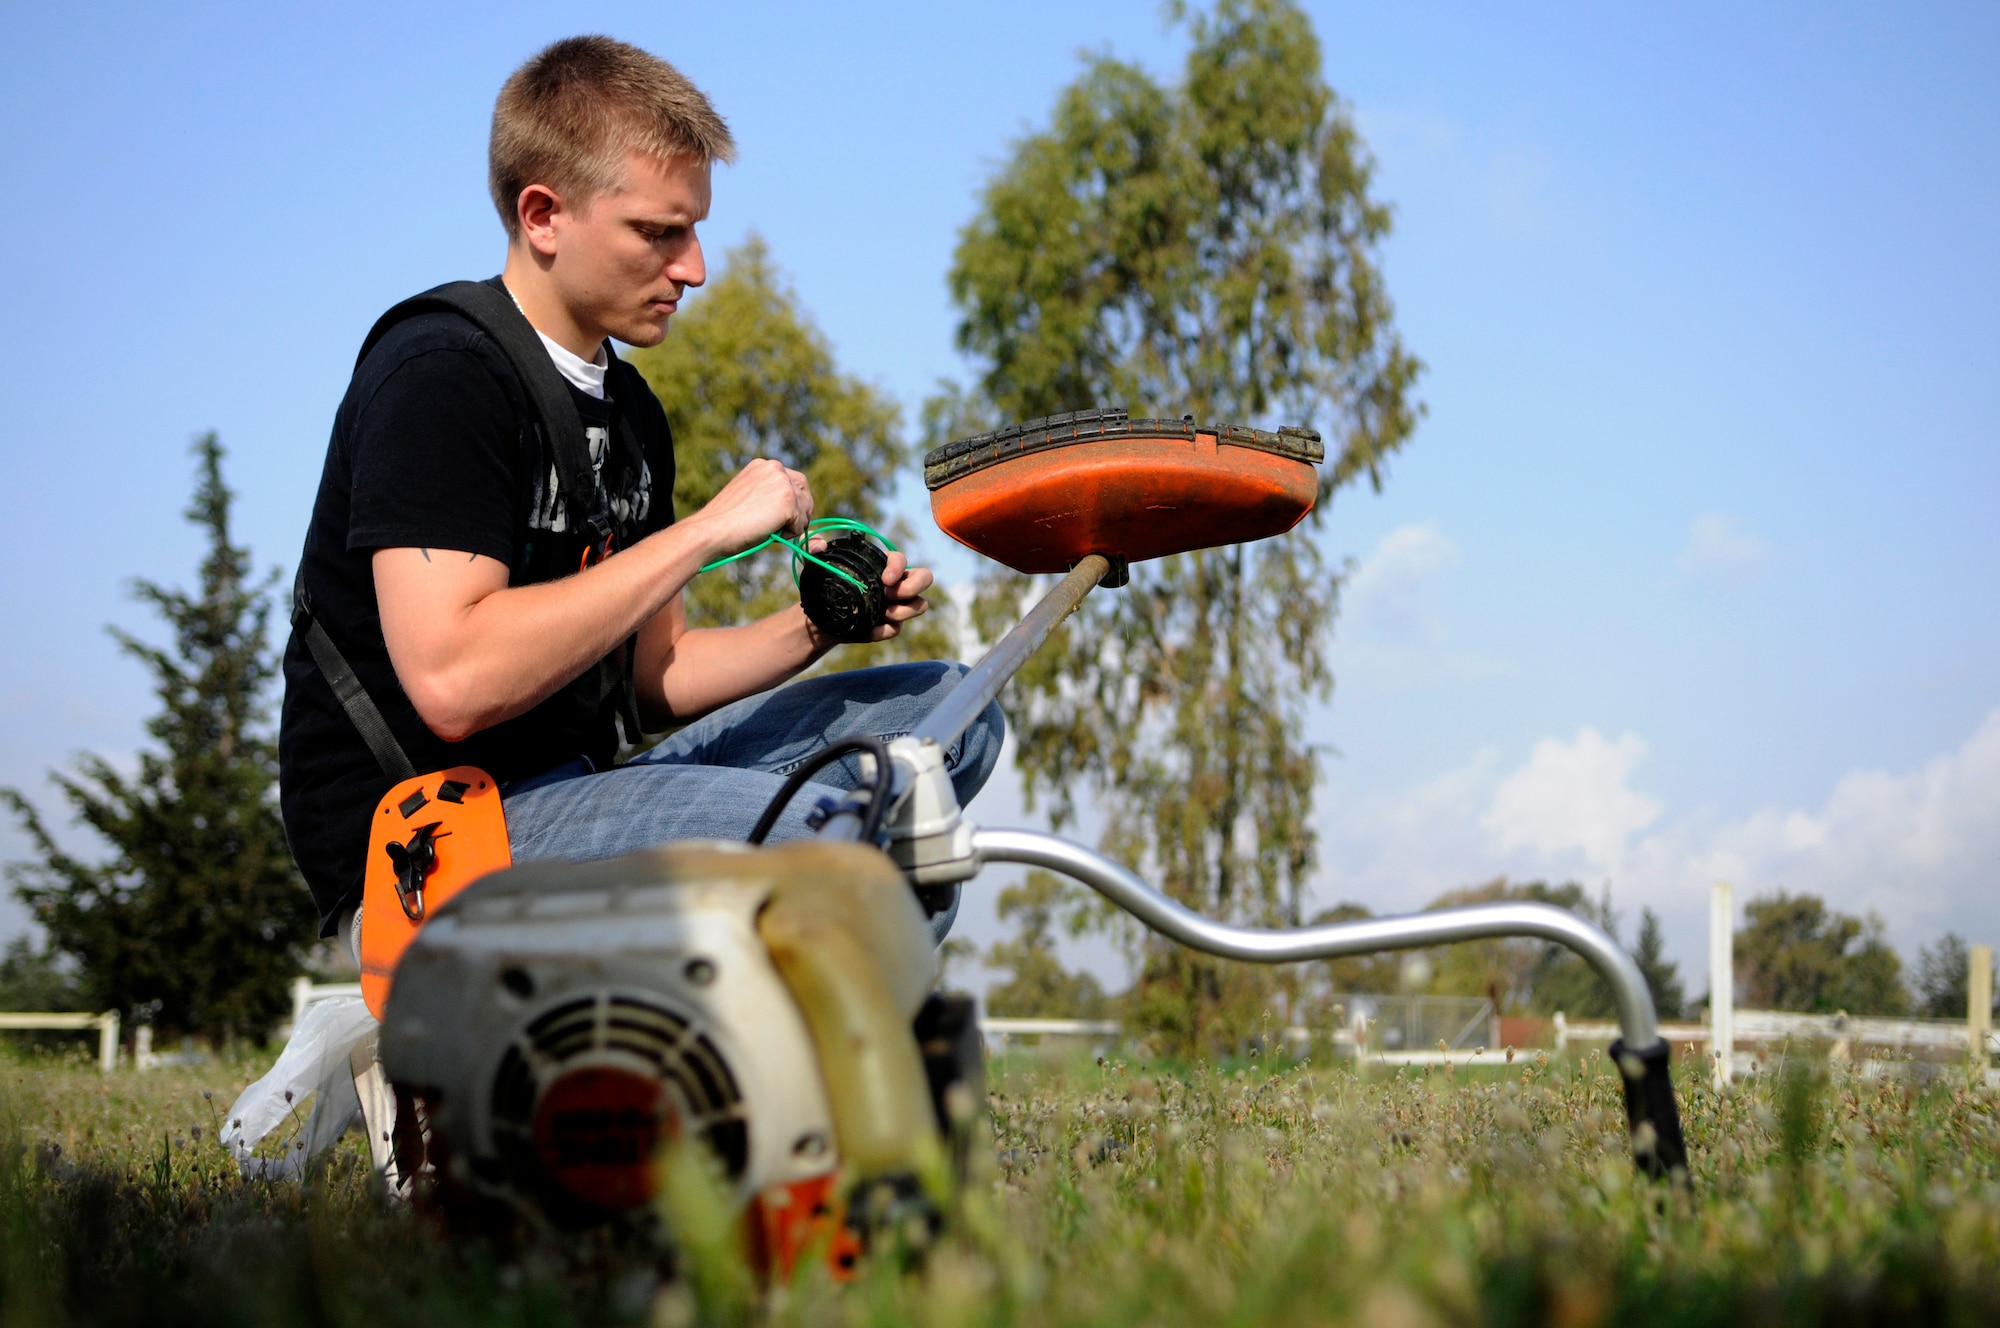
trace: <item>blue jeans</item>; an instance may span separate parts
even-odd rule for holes
[[[867,734],[887,741],[906,735],[956,686],[966,668],[948,663],[912,663],[830,674],[740,700],[682,728],[630,763],[598,773],[583,759],[501,787],[513,860],[587,860],[608,858],[675,839],[744,840],[787,776],[833,740]],[[990,776],[1000,752],[1006,725],[995,703],[946,752],[946,766],[961,806],[968,803]],[[859,755],[849,754],[822,768],[791,800],[768,837],[773,842],[811,837],[804,820],[819,798],[859,785]],[[930,921],[940,943],[957,915],[958,892],[955,886]]]

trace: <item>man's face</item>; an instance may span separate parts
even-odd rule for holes
[[[662,159],[628,151],[622,184],[588,201],[580,210],[560,209],[552,219],[558,236],[547,269],[563,302],[582,330],[637,346],[652,346],[664,339],[668,323],[686,289],[703,284],[707,272],[695,225],[706,218],[711,202],[710,164],[687,157]]]

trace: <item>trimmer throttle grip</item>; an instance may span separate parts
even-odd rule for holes
[[[1670,1073],[1670,1046],[1663,1038],[1651,1048],[1638,1052],[1628,1051],[1622,1039],[1613,1043],[1608,1052],[1621,1077],[1635,1162],[1641,1171],[1656,1179],[1670,1179],[1683,1184],[1687,1178],[1687,1154]]]

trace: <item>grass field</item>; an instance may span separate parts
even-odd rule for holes
[[[444,1241],[422,1219],[383,1203],[354,1154],[305,1187],[242,1183],[212,1142],[233,1093],[263,1068],[256,1059],[103,1078],[81,1058],[19,1053],[0,1061],[0,1107],[7,1115],[0,1173],[0,1317],[5,1324],[159,1323],[356,1325],[691,1323],[755,1318],[811,1324],[1487,1324],[2000,1323],[2000,1095],[1980,1086],[1859,1081],[1803,1059],[1720,1100],[1689,1076],[1681,1094],[1695,1170],[1690,1195],[1672,1195],[1632,1177],[1616,1081],[1597,1057],[1566,1063],[1525,1056],[1505,1073],[1358,1078],[1345,1069],[1002,1063],[993,1066],[994,1172],[971,1191],[953,1235],[914,1273],[877,1262],[857,1284],[836,1289],[816,1274],[756,1305],[725,1277],[662,1289],[641,1269],[577,1268],[557,1249],[505,1254],[473,1241]]]

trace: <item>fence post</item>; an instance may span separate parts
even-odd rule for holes
[[[1710,928],[1710,1047],[1714,1062],[1714,1084],[1717,1091],[1725,1091],[1731,1083],[1733,1068],[1733,893],[1730,883],[1719,881],[1712,886]]]
[[[303,975],[296,977],[291,987],[292,1004],[291,1031],[296,1032],[309,1004],[313,985],[310,977]]]
[[[1553,1017],[1553,1042],[1555,1052],[1560,1053],[1566,1051],[1568,1029],[1565,1012],[1558,1010]]]
[[[120,1014],[114,1010],[99,1016],[99,1057],[101,1073],[110,1074],[116,1067],[120,1038]]]
[[[1990,945],[1981,944],[1970,946],[1967,981],[1968,995],[1967,1021],[1968,1027],[1968,1054],[1982,1066],[1986,1065],[1988,1038],[1991,1026],[1993,966],[1993,951]]]
[[[138,1071],[148,1071],[155,1068],[152,1051],[152,1027],[148,1024],[142,1024],[135,1032],[134,1065]]]

